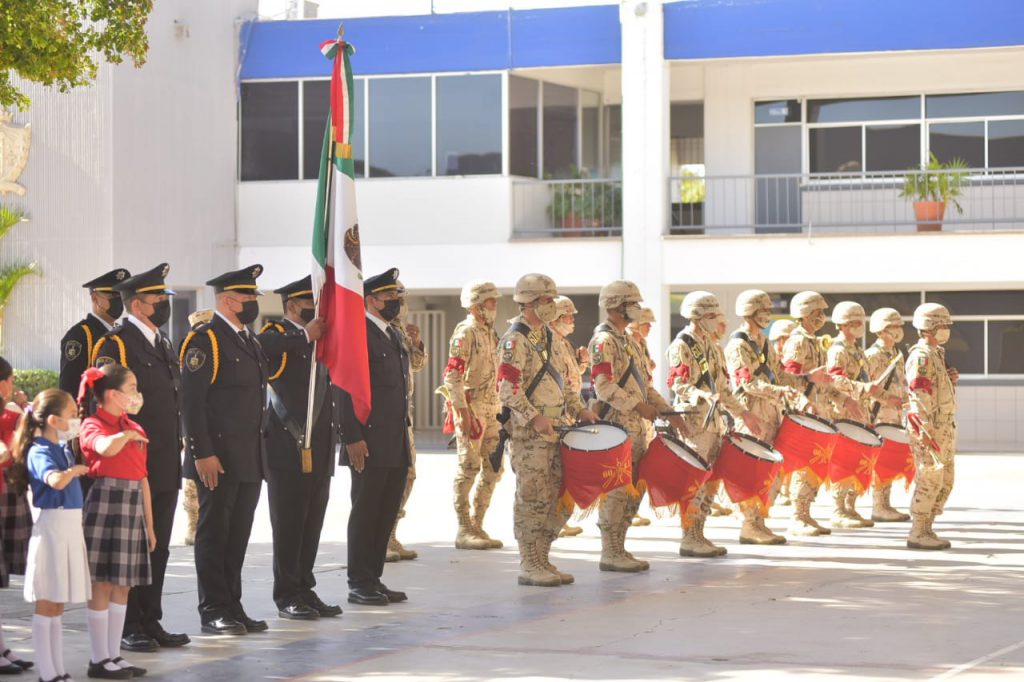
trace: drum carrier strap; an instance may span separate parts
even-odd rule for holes
[[[701,375],[699,381],[694,385],[698,388],[707,387],[709,391],[713,393],[717,392],[713,378],[710,372],[709,363],[705,353],[699,341],[694,337],[684,331],[680,331],[675,338],[684,342],[687,346],[700,367],[701,371]]]
[[[739,339],[746,343],[753,351],[759,362],[758,366],[754,372],[755,375],[760,374],[770,383],[776,383],[776,378],[767,361],[768,355],[768,347],[769,341],[765,339],[764,345],[759,349],[746,332],[740,331],[736,331],[730,337],[734,339]]]
[[[616,383],[619,388],[624,388],[630,377],[633,377],[643,393],[646,400],[646,382],[643,378],[638,367],[636,365],[634,355],[626,350],[629,357],[629,363],[626,370]],[[601,405],[598,411],[598,416],[603,420],[611,409],[611,405],[600,400]],[[608,323],[601,323],[595,330],[595,334],[606,332],[610,333],[615,331]]]
[[[871,421],[872,425],[874,423],[880,410],[882,405],[881,401],[876,399],[870,413]],[[892,370],[882,387],[883,391],[887,391],[890,387],[896,372]]]

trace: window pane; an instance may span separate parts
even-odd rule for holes
[[[374,79],[369,82],[370,177],[403,176],[428,176],[432,174],[431,144],[431,82],[429,77],[387,78]]]
[[[1024,166],[1024,119],[1015,121],[992,121],[988,123],[989,129],[989,167],[1017,167]]]
[[[926,112],[928,118],[1019,115],[1024,115],[1024,91],[1007,92],[963,94],[947,95],[934,95],[926,97]]]
[[[801,106],[799,100],[783,100],[781,101],[763,102],[755,103],[755,124],[786,123],[801,122]]]
[[[846,300],[854,301],[862,305],[869,317],[876,309],[886,307],[895,308],[902,316],[911,316],[922,300],[919,292],[854,293],[853,293],[823,294],[830,307],[834,307],[838,302]]]
[[[920,119],[920,98],[916,96],[909,97],[897,97],[862,99],[844,99],[812,100],[808,102],[808,122],[819,123],[905,119]]]
[[[1024,374],[1024,321],[988,321],[988,374]]]
[[[275,82],[271,83],[241,83],[241,122],[241,180],[289,180],[298,178],[298,152],[299,148],[298,119],[298,82]]]
[[[904,170],[920,165],[920,125],[866,126],[866,171],[878,171]]]
[[[171,307],[170,332],[169,336],[174,347],[178,347],[192,328],[188,320],[189,315],[195,311],[197,294],[195,290],[185,290],[177,289],[177,294],[170,297]],[[166,323],[163,328],[166,332]]]
[[[984,323],[980,321],[975,322],[957,322],[952,326],[950,339],[945,346],[946,360],[947,367],[955,368],[962,374],[984,374]]]
[[[581,165],[593,176],[598,176],[601,172],[599,165],[600,128],[600,97],[597,93],[586,91],[581,91],[581,135],[582,139],[581,158]]]
[[[802,159],[802,129],[799,125],[772,126],[755,128],[755,174],[760,175],[783,174],[800,174]],[[796,175],[792,177],[760,177],[755,180],[756,212],[757,226],[786,225],[796,231],[801,223],[800,177]]]
[[[304,81],[302,85],[303,109],[303,178],[317,180],[327,117],[329,112],[329,81]],[[352,136],[353,156],[356,176],[361,177],[364,173],[364,95],[364,79],[355,79],[352,94],[354,112],[354,127]]]
[[[577,90],[549,83],[543,83],[543,175],[555,178],[572,178],[574,168],[577,164],[577,141],[576,137],[577,113]]]
[[[971,168],[985,168],[985,141],[984,122],[967,122],[965,123],[954,123],[932,124],[929,128],[929,143],[930,151],[936,155],[940,162],[949,162],[957,158],[963,159]]]
[[[622,173],[622,134],[621,105],[612,105],[605,107],[606,143],[605,163],[606,167],[604,173],[605,177],[621,179]]]
[[[500,174],[502,169],[501,146],[501,77],[497,74],[437,77],[437,175],[459,175]]]
[[[704,108],[703,103],[672,103],[670,109],[670,167],[674,175],[683,175],[681,166],[690,166],[704,164]]]
[[[822,128],[809,130],[810,168],[811,173],[844,172],[857,172],[862,170],[861,159],[861,138],[862,128],[858,127]]]
[[[538,109],[539,81],[509,75],[509,161],[511,174],[530,177],[539,177],[537,153],[538,141]]]
[[[926,292],[926,301],[939,303],[947,307],[953,315],[1017,315],[1024,314],[1024,291],[1004,290],[998,291],[964,291]]]

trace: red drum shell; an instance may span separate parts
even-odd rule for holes
[[[853,485],[856,492],[860,494],[870,487],[875,466],[883,441],[877,432],[863,424],[850,420],[836,420],[836,427],[840,431],[829,465],[829,478],[833,484],[843,485],[849,483]]]
[[[632,466],[631,441],[627,432],[621,426],[607,422],[599,422],[593,425],[587,425],[563,435],[560,445],[562,468],[562,483],[560,495],[567,505],[575,504],[584,509],[590,508],[606,494],[618,488],[632,484]],[[594,434],[589,433],[588,428],[599,432]]]
[[[734,503],[738,504],[755,498],[759,499],[762,505],[766,505],[775,479],[782,466],[783,456],[767,444],[748,435],[733,432],[729,434],[723,441],[719,455],[714,467],[715,476],[722,479],[727,493]]]
[[[914,460],[909,441],[909,435],[900,424],[877,424],[875,429],[883,438],[883,443],[878,456],[875,467],[875,476],[881,485],[887,485],[899,478],[905,478],[907,485],[913,482],[916,471]]]
[[[804,413],[790,413],[785,416],[774,443],[774,448],[784,456],[782,468],[787,475],[802,470],[810,471],[821,481],[827,479],[829,461],[838,436],[836,429],[828,420]]]
[[[644,456],[639,464],[639,480],[646,488],[650,497],[650,504],[654,507],[678,505],[681,510],[685,509],[711,475],[711,469],[699,455],[684,443],[676,438],[666,434],[660,434],[650,442]]]

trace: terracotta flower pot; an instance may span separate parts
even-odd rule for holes
[[[914,205],[915,216],[917,221],[917,228],[918,232],[922,232],[941,231],[944,215],[946,203],[941,201],[916,201]]]

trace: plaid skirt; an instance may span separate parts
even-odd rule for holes
[[[28,547],[32,533],[33,519],[26,494],[16,494],[6,487],[0,495],[0,545],[3,555],[0,565],[0,571],[16,575],[25,575]],[[8,586],[4,575],[2,587]]]
[[[88,553],[90,571],[94,582],[106,582],[123,586],[149,585],[152,581],[145,521],[142,482],[106,477],[96,478],[85,499],[83,526]]]

